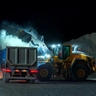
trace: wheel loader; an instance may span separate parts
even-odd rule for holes
[[[67,80],[81,81],[85,81],[89,75],[92,75],[95,71],[95,59],[91,56],[90,56],[83,52],[77,51],[79,52],[76,52],[72,51],[72,45],[70,44],[63,44],[61,48],[62,49],[58,51],[58,55],[53,56],[53,57],[45,62],[45,64],[41,64],[41,65],[37,67],[38,73],[36,73],[36,76],[38,80],[42,81],[46,81],[50,80],[53,75],[53,77],[56,76],[61,76],[61,75]]]

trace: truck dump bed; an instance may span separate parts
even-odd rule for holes
[[[2,50],[0,50],[0,67],[1,65],[6,63],[6,49]]]
[[[6,64],[5,69],[3,74],[3,78],[6,83],[8,83],[10,79],[11,80],[27,80],[28,82],[30,81],[31,83],[35,82],[35,78],[36,79],[34,75],[34,71],[37,72],[35,68],[37,67],[37,48],[21,47],[13,47],[7,46],[6,49]]]
[[[24,66],[28,67],[29,65],[29,67],[33,66],[37,66],[37,48],[22,47],[13,47],[7,46],[6,49],[6,64],[8,65],[15,66],[20,67],[18,66],[23,66],[24,68]]]

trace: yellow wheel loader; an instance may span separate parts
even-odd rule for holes
[[[38,80],[43,81],[50,80],[51,77],[55,75],[56,76],[61,76],[61,75],[67,80],[82,81],[86,80],[88,76],[89,75],[93,74],[95,72],[94,67],[95,69],[95,61],[93,57],[88,55],[83,52],[77,51],[79,52],[72,51],[72,45],[70,44],[63,44],[61,48],[58,52],[58,55],[55,56],[48,61],[44,64],[41,65],[37,67],[38,73],[36,75],[38,79]]]

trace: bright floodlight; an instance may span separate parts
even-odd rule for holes
[[[47,58],[50,58],[50,55],[49,54],[45,54],[46,59]]]
[[[44,56],[38,56],[38,58],[43,58],[44,60]]]
[[[74,47],[74,50],[75,52],[78,46],[76,44]]]
[[[60,44],[56,45],[59,47],[60,47]]]
[[[56,46],[57,45],[52,45],[52,48],[55,48]]]

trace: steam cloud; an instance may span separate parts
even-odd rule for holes
[[[6,30],[1,30],[0,33],[0,50],[2,50],[6,48],[6,46],[18,46],[27,47],[25,46],[30,47],[27,43],[24,42],[16,36],[8,35],[6,34]]]
[[[0,33],[0,50],[2,50],[6,48],[6,46],[16,46],[27,47],[31,47],[33,46],[29,44],[31,43],[27,43],[18,38],[17,36],[9,35],[6,34],[7,32],[6,28],[4,29],[1,28]],[[21,29],[27,32],[29,32],[27,31],[33,27],[30,26],[32,26],[31,22],[27,22],[27,23],[22,25],[22,26],[13,22],[3,21],[2,24],[7,25],[9,25],[6,27],[10,26],[9,27],[19,30]],[[11,30],[10,29],[10,31],[11,31]]]
[[[36,28],[35,29],[33,28],[34,27],[36,27],[34,25],[29,22],[27,22],[27,23],[22,25],[22,26],[16,23],[3,21],[1,26],[0,27],[0,51],[6,48],[6,46],[13,46],[28,47],[36,47],[38,50],[38,55],[45,55],[46,53],[52,55],[52,52],[50,51],[49,50],[45,44],[44,43],[44,38],[38,34],[37,30],[35,30]],[[13,34],[14,35],[11,34],[9,35],[6,33],[10,32],[8,33],[18,32],[19,30],[23,30],[31,35],[32,35],[33,44],[30,40],[29,43],[27,43],[23,41],[21,41],[23,40],[17,37],[17,36]],[[37,48],[35,45],[37,45],[37,44],[41,45]],[[33,26],[33,27],[32,27],[30,26]],[[30,30],[31,29],[33,30]]]

